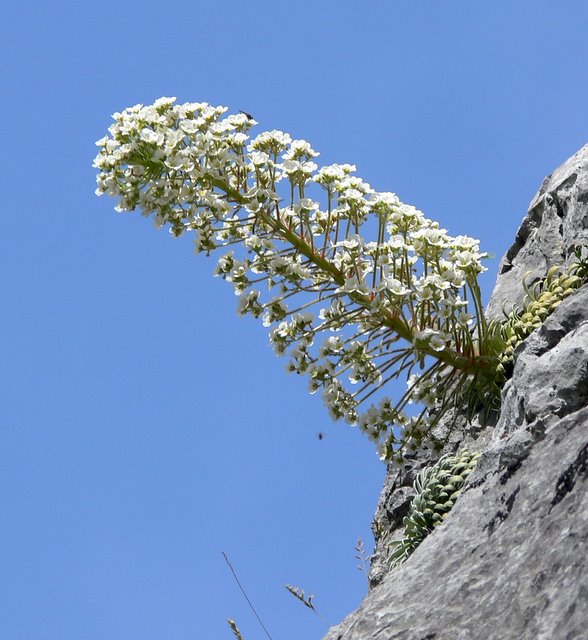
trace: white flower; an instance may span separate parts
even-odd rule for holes
[[[410,289],[409,289],[399,280],[393,277],[383,277],[380,282],[378,286],[379,289],[385,291],[390,294],[398,297],[402,297],[410,293]]]
[[[473,250],[477,251],[479,248],[479,240],[468,236],[460,235],[455,237],[451,241],[451,246],[457,249],[468,250]]]
[[[262,166],[270,162],[270,158],[268,154],[262,151],[252,151],[249,155],[249,159],[254,166]]]
[[[317,174],[314,178],[315,182],[316,182],[324,186],[332,185],[336,180],[341,180],[345,175],[343,168],[337,164],[333,165],[325,166],[320,169]]]
[[[161,97],[156,100],[155,101],[153,105],[156,109],[158,108],[165,107],[169,107],[173,105],[177,98],[175,97]],[[136,105],[136,107],[135,108],[143,106],[141,105]]]
[[[141,130],[140,135],[140,139],[145,142],[154,144],[159,145],[163,144],[164,138],[164,134],[161,132],[157,132],[146,127]]]
[[[429,227],[422,227],[417,229],[409,234],[417,252],[423,252],[430,248],[444,248],[448,246],[447,238],[445,229],[440,229]]]
[[[308,162],[310,161],[303,162],[296,160],[291,160],[285,159],[283,165],[284,173],[289,176],[295,176],[308,177],[317,169],[317,165],[313,162]]]
[[[197,119],[186,119],[181,121],[179,126],[184,133],[189,134],[193,134],[197,132],[199,128],[200,124]]]
[[[307,212],[311,211],[318,210],[319,206],[319,203],[309,198],[302,198],[298,203],[301,210],[307,211]]]
[[[457,316],[457,320],[458,324],[465,327],[470,326],[473,322],[473,316],[469,313],[462,311],[460,312],[459,312]]]
[[[269,153],[278,153],[286,149],[292,140],[289,134],[278,130],[273,130],[271,131],[263,132],[253,139],[248,147],[248,150],[258,150],[265,151]]]
[[[312,149],[311,144],[304,140],[293,140],[290,145],[289,151],[283,155],[284,159],[288,160],[293,159],[298,159],[303,158],[307,159],[319,156],[320,154]]]
[[[435,351],[441,351],[445,349],[448,336],[446,336],[440,332],[430,328],[426,328],[423,330],[415,332],[415,338],[417,342],[421,341],[427,343],[429,347]]]

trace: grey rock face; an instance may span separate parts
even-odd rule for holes
[[[517,233],[515,241],[503,258],[499,267],[499,276],[485,315],[490,319],[501,317],[503,305],[507,313],[524,298],[525,292],[522,284],[525,277],[530,284],[543,277],[551,266],[568,264],[574,245],[588,243],[588,145],[586,145],[544,180],[539,191],[531,202],[529,209]]]
[[[444,453],[455,453],[464,446],[473,452],[482,451],[490,440],[493,430],[492,426],[484,426],[477,419],[468,424],[462,419],[458,417],[455,425],[452,424],[450,433],[443,451],[438,454],[428,451],[421,452],[400,469],[389,467],[379,499],[372,526],[376,548],[371,558],[369,577],[370,589],[378,585],[389,571],[388,558],[392,541],[400,540],[403,536],[403,520],[407,513],[414,494],[413,484],[418,474],[423,468],[432,464]],[[453,422],[454,416],[450,414],[435,430],[437,436],[444,440],[449,424]],[[490,425],[495,421],[496,416],[490,416]]]
[[[401,640],[511,639],[578,640],[587,637],[588,621],[588,408],[588,286],[567,300],[526,342],[505,395],[505,406],[491,441],[445,524],[430,534],[405,564],[394,570],[365,599],[360,608],[326,636],[327,640]],[[549,372],[568,372],[563,378],[545,375]]]
[[[369,584],[370,590],[379,584],[389,572],[389,558],[392,542],[402,539],[404,534],[403,520],[409,509],[410,504],[414,496],[413,484],[418,474],[422,469],[435,463],[440,456],[446,453],[456,454],[463,446],[472,452],[481,452],[490,442],[498,415],[491,414],[483,425],[477,417],[468,424],[463,417],[450,414],[439,423],[435,430],[435,435],[446,444],[441,452],[422,451],[407,461],[404,467],[400,469],[390,466],[386,475],[372,524],[372,531],[374,535],[375,547],[371,558],[369,576]]]
[[[386,541],[399,538],[412,493],[412,483],[418,470],[431,463],[431,457],[419,456],[406,471],[388,473],[373,525],[377,545],[370,576],[372,588],[357,611],[328,633],[324,640],[510,640],[578,640],[588,637],[588,358],[588,284],[569,298],[518,348],[513,374],[503,391],[502,409],[493,427],[458,425],[446,449],[454,452],[461,444],[483,453],[460,498],[442,526],[430,534],[406,562],[389,573],[386,558]],[[588,144],[544,181],[519,231],[516,242],[506,255],[488,311],[490,316],[500,314],[504,301],[520,302],[525,294],[520,280],[528,270],[539,279],[551,265],[566,263],[575,244],[588,243]]]

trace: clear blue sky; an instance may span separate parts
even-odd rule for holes
[[[369,443],[351,428],[331,423],[318,398],[306,394],[306,382],[284,374],[284,363],[273,355],[262,327],[236,316],[232,288],[211,277],[213,261],[194,256],[189,239],[175,240],[139,216],[114,214],[112,200],[94,198],[94,141],[103,136],[114,111],[167,94],[252,112],[263,128],[279,128],[311,141],[324,162],[352,162],[375,188],[394,191],[454,233],[480,237],[483,249],[497,254],[483,283],[487,298],[499,263],[543,177],[588,141],[588,5],[585,1],[441,2],[430,1],[216,2],[62,2],[47,2],[7,2],[0,11],[3,232],[1,237],[0,538],[0,637],[10,640],[189,640],[233,638],[224,619],[235,617],[247,640],[264,638],[221,557],[225,550],[275,640],[319,639],[325,626],[283,590],[288,582],[316,595],[317,608],[334,624],[358,604],[366,589],[352,550],[359,535],[371,549],[370,524],[385,471]]]

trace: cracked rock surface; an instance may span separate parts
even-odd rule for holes
[[[588,145],[586,145],[546,178],[531,203],[528,211],[516,235],[515,242],[508,250],[500,263],[497,282],[486,312],[487,318],[501,318],[503,306],[508,313],[514,305],[519,305],[525,294],[522,281],[526,278],[529,285],[543,277],[551,266],[569,264],[574,244],[588,244]]]
[[[430,534],[406,562],[389,573],[385,559],[385,539],[400,538],[402,521],[411,498],[413,477],[432,460],[423,455],[415,459],[410,469],[388,473],[374,522],[377,547],[370,574],[372,589],[357,610],[326,634],[325,640],[575,640],[588,638],[588,310],[588,284],[567,299],[517,350],[513,375],[504,388],[501,412],[490,427],[460,425],[452,435],[447,450],[455,450],[462,444],[483,454],[445,523]],[[588,144],[545,180],[520,228],[515,244],[505,256],[488,311],[489,316],[500,314],[504,302],[521,300],[524,292],[520,281],[527,270],[539,279],[551,265],[567,262],[574,244],[588,243]]]

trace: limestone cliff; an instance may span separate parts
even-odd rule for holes
[[[389,572],[385,559],[387,542],[399,538],[412,493],[412,483],[417,472],[432,461],[427,455],[417,456],[406,470],[388,472],[374,521],[376,548],[370,578],[372,588],[358,609],[325,636],[325,640],[575,640],[588,638],[588,326],[588,284],[567,299],[517,350],[513,374],[503,390],[501,411],[488,425],[459,423],[451,436],[447,449],[453,452],[462,445],[483,453],[462,494],[442,526],[434,530],[403,565]],[[576,244],[588,244],[588,144],[546,179],[531,204],[514,243],[501,262],[499,276],[486,314],[494,318],[524,298],[523,279],[526,273],[530,282],[543,276],[551,265],[567,263]]]

